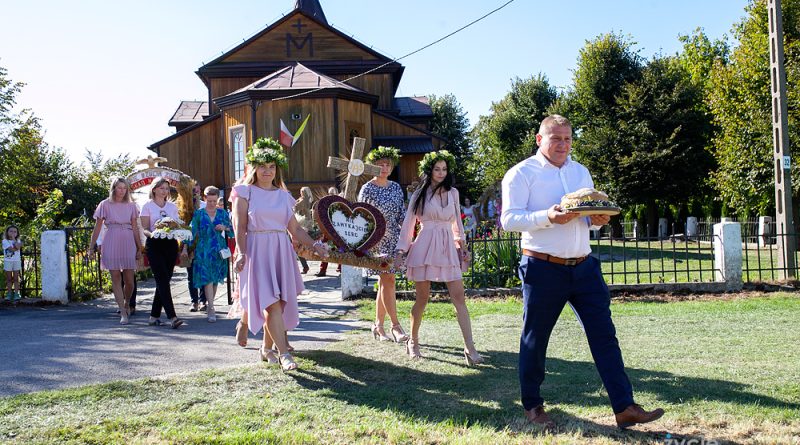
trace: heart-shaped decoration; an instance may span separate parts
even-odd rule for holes
[[[385,231],[385,219],[382,213],[375,207],[367,203],[359,202],[353,203],[337,195],[331,195],[321,198],[315,205],[315,218],[320,228],[329,239],[340,249],[348,251],[355,251],[362,254],[376,245],[383,238]]]

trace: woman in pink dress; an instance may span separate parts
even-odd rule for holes
[[[289,352],[286,331],[294,329],[299,323],[297,296],[304,288],[290,234],[294,240],[315,250],[320,256],[327,257],[327,250],[320,242],[316,243],[300,226],[294,215],[295,200],[286,189],[282,179],[281,169],[287,167],[288,163],[279,143],[271,139],[259,139],[248,152],[246,159],[251,167],[243,184],[234,187],[235,196],[233,205],[235,228],[236,252],[234,266],[239,275],[240,303],[247,316],[247,324],[254,334],[264,326],[263,344],[260,350],[261,359],[272,363],[279,362],[283,371],[295,370],[298,366]],[[277,358],[273,347],[277,348]]]
[[[457,318],[465,343],[464,355],[468,366],[482,363],[483,359],[475,349],[468,310],[466,304],[461,268],[462,257],[466,252],[463,226],[460,217],[458,192],[453,186],[453,178],[450,170],[455,166],[455,157],[445,150],[427,153],[420,164],[421,187],[412,195],[403,223],[397,248],[399,254],[407,253],[405,264],[407,268],[407,278],[415,282],[416,300],[411,313],[411,336],[406,345],[406,352],[412,359],[421,358],[419,346],[419,331],[424,311],[429,298],[431,281],[445,282],[452,302],[457,312]],[[422,227],[416,239],[412,240],[417,220]]]
[[[137,206],[132,200],[129,183],[125,178],[117,177],[112,180],[108,198],[102,201],[98,206],[94,214],[96,224],[92,234],[88,250],[89,256],[93,257],[97,248],[97,239],[104,224],[107,230],[103,239],[103,246],[101,258],[101,268],[110,271],[112,281],[112,290],[121,315],[120,324],[129,324],[129,309],[128,305],[133,291],[134,273],[137,267],[137,262],[141,256],[141,240],[137,223],[139,212]]]

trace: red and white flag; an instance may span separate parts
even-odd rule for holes
[[[280,119],[280,125],[281,129],[280,131],[279,142],[287,148],[289,148],[295,145],[303,132],[310,117],[310,113],[298,129],[294,135],[289,131],[282,119]]]

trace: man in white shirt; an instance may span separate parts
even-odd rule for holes
[[[610,311],[610,295],[601,273],[599,261],[590,255],[589,228],[609,223],[608,215],[593,215],[588,218],[563,210],[559,205],[563,195],[585,187],[594,187],[591,175],[585,167],[571,159],[572,125],[564,116],[553,115],[543,119],[536,137],[539,152],[509,169],[502,182],[502,203],[501,222],[505,230],[522,232],[522,257],[520,267],[524,305],[523,330],[520,342],[519,373],[522,403],[528,420],[547,428],[554,428],[554,423],[544,410],[540,389],[545,376],[546,350],[552,330],[565,304],[571,303],[582,321],[596,366],[606,389],[619,427],[623,428],[655,420],[663,416],[664,410],[645,411],[634,402],[631,384],[626,374]]]

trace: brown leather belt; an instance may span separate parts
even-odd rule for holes
[[[570,266],[575,266],[581,263],[587,259],[588,255],[582,257],[576,258],[562,258],[538,252],[533,251],[526,249],[522,249],[522,254],[528,256],[550,262],[561,265]]]

